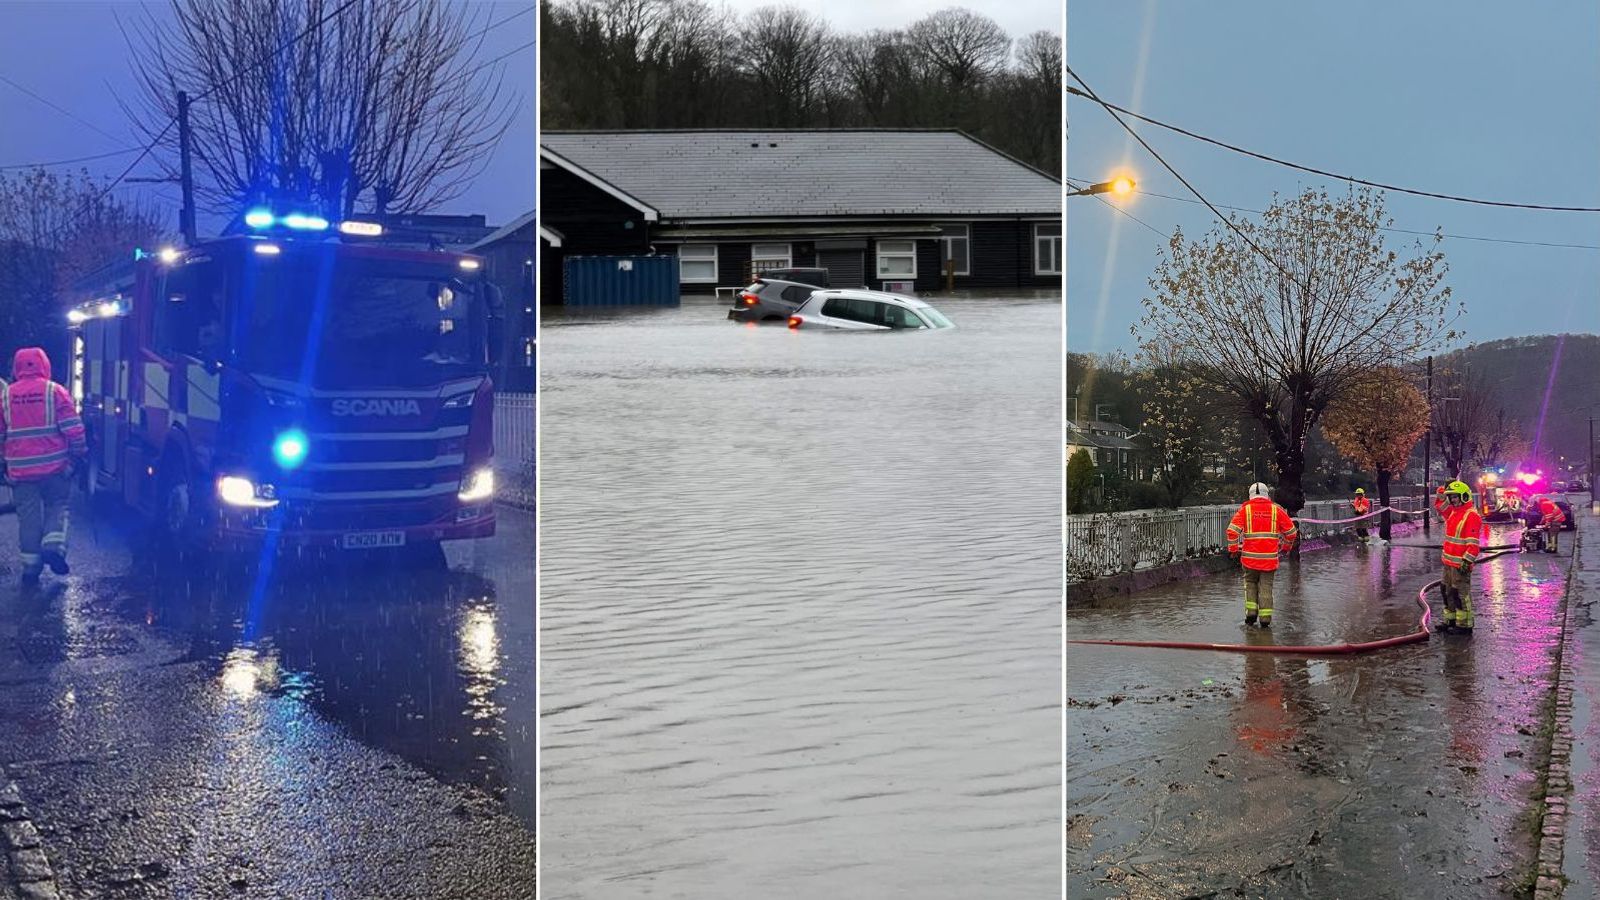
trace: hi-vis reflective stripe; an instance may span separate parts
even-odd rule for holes
[[[36,465],[44,464],[64,459],[68,456],[66,449],[37,456],[25,457],[14,457],[6,459],[7,465],[15,469],[20,469]]]
[[[144,362],[145,395],[144,402],[146,408],[164,410],[169,408],[169,382],[167,370],[160,363]]]
[[[23,438],[47,436],[55,435],[57,432],[55,428],[36,427],[37,428],[15,429],[9,429],[6,433],[8,437],[15,438]]]

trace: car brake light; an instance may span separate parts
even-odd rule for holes
[[[741,295],[742,302],[746,306],[754,306],[760,301],[757,295],[749,293],[745,293]]]
[[[799,316],[790,316],[787,321],[788,327],[791,329],[799,329],[803,323],[803,319]]]

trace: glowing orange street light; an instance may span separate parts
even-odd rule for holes
[[[1109,193],[1121,197],[1131,195],[1137,187],[1137,182],[1129,176],[1119,176],[1109,181],[1092,184],[1086,188],[1067,192],[1066,196],[1084,196]]]

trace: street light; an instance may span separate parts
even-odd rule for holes
[[[1137,182],[1129,176],[1118,176],[1109,181],[1092,184],[1085,188],[1067,192],[1066,196],[1085,196],[1109,193],[1121,197],[1125,197],[1132,194],[1137,186]]]

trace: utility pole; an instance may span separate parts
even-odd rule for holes
[[[1422,515],[1425,535],[1430,533],[1430,517],[1427,511],[1432,496],[1431,479],[1431,447],[1433,435],[1433,360],[1431,355],[1427,358],[1426,369],[1426,389],[1429,423],[1425,439],[1424,490],[1422,501],[1424,507]]]
[[[182,200],[182,206],[180,212],[180,230],[187,246],[194,246],[197,242],[190,147],[191,143],[191,133],[189,119],[189,97],[185,91],[177,91],[177,98],[180,153],[180,181]]]
[[[1600,512],[1600,487],[1596,483],[1597,470],[1600,470],[1595,453],[1594,438],[1594,429],[1595,417],[1590,416],[1588,420],[1589,430],[1589,467],[1588,478],[1591,497],[1591,512]]]

